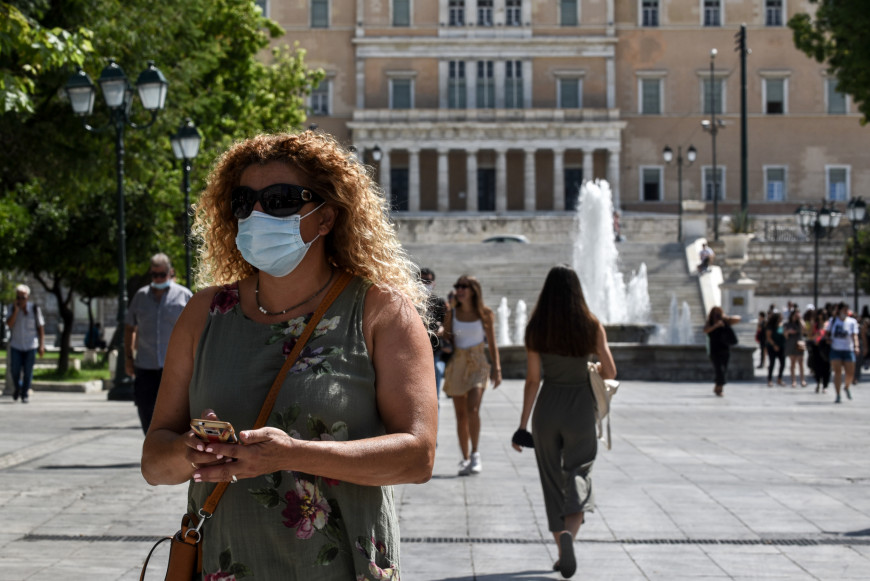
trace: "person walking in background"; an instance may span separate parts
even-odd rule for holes
[[[608,343],[604,327],[587,306],[579,278],[574,270],[567,266],[557,266],[550,270],[525,331],[527,366],[523,403],[518,434],[526,432],[533,405],[532,436],[543,491],[548,527],[557,542],[559,557],[553,568],[567,578],[572,576],[576,569],[574,541],[584,520],[584,514],[595,509],[590,474],[597,452],[595,400],[589,380],[587,361],[597,357],[599,374],[605,379],[615,379],[617,371]],[[522,447],[514,441],[513,447],[521,453]]]
[[[444,333],[444,321],[448,308],[446,301],[442,298],[434,294],[436,274],[429,268],[421,268],[420,277],[421,282],[428,293],[427,306],[429,337],[433,352],[436,386],[436,395],[440,403],[440,392],[446,364],[443,354],[445,344]]]
[[[9,344],[10,354],[10,370],[14,387],[13,400],[17,401],[20,396],[22,403],[29,403],[29,391],[31,387],[36,354],[43,358],[45,351],[45,335],[44,330],[45,322],[41,311],[37,305],[29,301],[31,291],[27,285],[21,284],[16,287],[16,299],[7,318],[7,324],[11,331],[11,338]]]
[[[811,355],[812,359],[811,367],[817,383],[815,392],[819,394],[821,386],[822,391],[826,390],[829,384],[831,372],[830,357],[830,343],[826,338],[826,325],[828,318],[827,311],[823,308],[815,310],[813,320],[812,333],[810,336],[810,342],[813,346]]]
[[[457,422],[457,431],[462,457],[459,467],[459,476],[465,476],[482,472],[482,464],[478,447],[481,427],[480,408],[484,391],[490,378],[495,390],[502,381],[499,355],[495,340],[493,311],[485,305],[480,284],[475,277],[464,275],[459,278],[454,286],[456,307],[448,312],[445,322],[445,334],[453,344],[454,352],[447,364],[443,387],[445,393],[452,398]],[[486,352],[488,348],[491,364],[487,361]]]
[[[191,291],[173,281],[174,273],[168,255],[161,253],[152,255],[149,272],[151,283],[139,289],[131,301],[125,319],[125,368],[127,375],[134,377],[134,398],[143,432],[147,433],[152,417],[171,335],[176,322],[192,295]]]
[[[727,316],[721,307],[716,306],[711,309],[704,328],[704,333],[709,337],[709,355],[714,367],[714,395],[721,397],[723,393],[723,389],[726,382],[727,369],[730,358],[730,352],[731,346],[737,344],[737,338],[731,326],[740,322],[741,318],[737,316]]]
[[[841,384],[848,399],[852,399],[850,387],[853,378],[856,359],[856,355],[861,351],[858,337],[859,329],[857,321],[852,317],[848,315],[849,309],[846,303],[842,302],[837,305],[835,316],[830,319],[827,326],[827,335],[831,343],[830,359],[836,393],[835,403],[841,403]]]
[[[780,386],[784,385],[782,379],[784,371],[785,361],[784,353],[785,345],[785,338],[783,333],[782,320],[782,314],[777,310],[775,310],[767,316],[767,325],[765,331],[765,338],[769,361],[768,372],[768,387],[772,387],[773,370],[776,362],[779,361],[779,370],[777,378],[777,382]]]
[[[760,354],[759,364],[757,368],[760,369],[764,368],[766,352],[765,343],[766,313],[763,311],[759,311],[755,336],[756,344],[758,342]]]
[[[799,378],[802,387],[806,387],[805,373],[804,368],[804,356],[806,349],[806,344],[804,330],[804,325],[796,306],[789,313],[789,317],[783,328],[785,340],[784,356],[789,358],[790,370],[791,387],[796,387],[795,367],[799,367]]]

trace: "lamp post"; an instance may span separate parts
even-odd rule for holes
[[[857,316],[859,310],[858,295],[859,288],[858,275],[858,236],[857,238],[858,231],[866,222],[867,215],[866,210],[866,204],[861,197],[856,198],[852,198],[848,204],[847,213],[852,230],[853,238],[852,253],[853,251],[853,265],[854,293],[854,311]]]
[[[153,61],[148,61],[148,66],[139,76],[136,84],[142,107],[152,115],[148,123],[138,124],[132,121],[131,114],[134,92],[124,72],[114,59],[110,59],[109,63],[103,70],[98,80],[106,104],[110,111],[110,118],[107,124],[99,128],[94,128],[84,121],[84,117],[92,113],[95,97],[95,86],[87,74],[80,68],[70,78],[64,88],[75,115],[81,117],[85,129],[90,132],[100,133],[114,128],[116,157],[119,291],[117,316],[119,345],[116,361],[115,384],[108,394],[109,400],[133,400],[133,391],[131,378],[127,376],[125,368],[124,329],[127,305],[126,242],[124,207],[124,131],[127,126],[137,129],[146,129],[154,123],[160,110],[164,108],[168,87],[167,79],[154,65]]]
[[[376,144],[372,150],[371,155],[372,153],[372,159],[373,159],[375,163],[379,163],[382,158],[383,154],[383,153],[380,147]]]
[[[682,206],[682,169],[684,162],[681,146],[678,146],[677,157],[676,159],[678,171],[678,242],[682,242],[682,215],[683,211]],[[687,151],[686,159],[688,160],[687,166],[691,166],[696,159],[697,155],[697,151],[693,145],[690,145]],[[666,145],[662,153],[664,161],[670,165],[674,158],[673,151],[670,147]]]
[[[191,262],[190,217],[190,182],[191,160],[197,157],[202,139],[192,120],[188,117],[176,134],[171,137],[171,143],[174,157],[182,162],[183,172],[183,179],[182,190],[184,194],[184,215],[186,282],[187,288],[192,288]]]
[[[711,134],[712,142],[712,176],[713,192],[712,192],[714,216],[714,240],[718,241],[719,237],[718,202],[719,194],[719,190],[717,166],[717,158],[716,139],[720,128],[724,127],[722,120],[716,118],[715,89],[714,91],[715,76],[714,63],[718,50],[714,48],[710,51],[709,108],[711,117],[710,120],[702,120],[702,128]]]
[[[813,305],[818,307],[819,244],[819,240],[830,235],[839,224],[841,214],[835,210],[833,203],[829,207],[824,201],[821,210],[817,210],[813,207],[801,205],[796,211],[796,219],[800,228],[805,235],[812,235],[814,239],[814,270],[813,293]]]

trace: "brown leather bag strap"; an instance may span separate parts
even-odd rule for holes
[[[261,428],[265,425],[272,411],[285,378],[289,371],[295,363],[305,345],[313,333],[320,320],[334,301],[341,293],[353,277],[349,272],[343,271],[338,278],[320,304],[305,327],[274,381],[261,409],[260,413],[252,429]],[[215,488],[205,502],[201,510],[210,516],[214,511],[221,497],[230,483],[221,481]]]

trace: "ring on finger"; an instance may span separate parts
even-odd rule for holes
[[[191,461],[191,465],[194,469],[198,469],[198,467],[196,463],[192,462]]]
[[[238,481],[236,475],[232,475],[231,482],[233,483],[237,483]]]

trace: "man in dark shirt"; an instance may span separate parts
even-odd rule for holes
[[[443,324],[448,307],[444,299],[434,294],[435,280],[435,273],[430,268],[422,268],[420,274],[421,281],[430,293],[427,304],[427,312],[429,320],[430,340],[432,346],[436,378],[436,391],[440,402],[440,391],[446,365],[443,355],[444,342],[443,335],[444,331]]]

